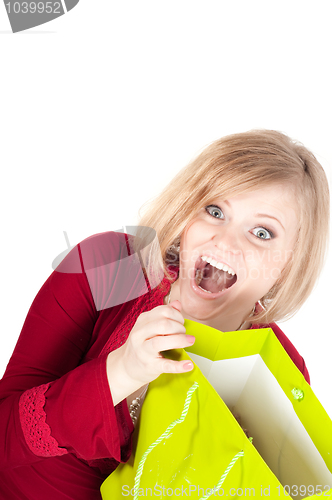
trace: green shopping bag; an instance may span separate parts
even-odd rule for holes
[[[106,479],[101,488],[103,500],[146,497],[168,498],[187,497],[202,499],[225,496],[236,498],[247,496],[279,498],[283,497],[304,498],[311,496],[332,497],[332,422],[299,371],[284,350],[271,329],[263,329],[223,333],[201,324],[186,320],[185,324],[187,333],[196,336],[196,343],[187,350],[195,365],[194,370],[184,374],[164,374],[150,384],[134,436],[133,454],[127,464],[122,464]],[[189,355],[181,349],[166,353],[174,359],[186,359]],[[242,426],[247,429],[254,442],[247,438],[233,414],[240,415]]]

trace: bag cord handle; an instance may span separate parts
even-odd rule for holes
[[[177,425],[184,421],[188,413],[190,404],[194,393],[199,386],[197,382],[195,382],[188,391],[182,412],[180,417],[172,422],[167,428],[161,436],[153,443],[149,446],[143,455],[139,463],[135,477],[134,482],[134,490],[135,494],[132,500],[137,500],[138,498],[141,477],[142,475],[145,462],[148,456],[153,449],[166,438],[168,437],[172,429]],[[239,451],[233,458],[225,470],[216,486],[212,489],[211,493],[204,496],[198,500],[205,500],[211,496],[214,492],[219,490],[226,478],[228,474],[238,459],[244,455],[244,451]]]

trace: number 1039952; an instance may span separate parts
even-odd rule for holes
[[[315,495],[318,496],[329,497],[331,496],[329,492],[331,490],[331,486],[325,485],[299,485],[301,486],[295,485],[289,486],[288,484],[283,486],[277,486],[278,494],[280,496],[287,496],[289,495],[293,497],[307,497]]]
[[[21,2],[15,1],[6,3],[5,3],[7,10],[8,14],[14,13],[15,14],[37,14],[37,13],[41,14],[45,13],[50,14],[61,14],[61,4],[59,0],[54,2],[50,1],[42,2]]]

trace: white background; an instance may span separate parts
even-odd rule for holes
[[[331,56],[332,38],[329,1],[257,1],[191,0],[145,1],[81,0],[73,10],[56,20],[28,31],[12,35],[4,4],[0,5],[1,76],[0,81],[1,255],[1,300],[0,375],[4,370],[33,298],[50,273],[52,260],[67,247],[62,231],[67,231],[71,245],[92,234],[136,223],[136,214],[142,204],[157,194],[164,186],[203,146],[224,135],[256,128],[267,128],[279,130],[302,142],[317,155],[332,182],[331,128],[332,88]],[[331,256],[313,295],[295,318],[280,325],[307,361],[314,391],[328,412],[332,416],[331,367],[330,285],[332,274]]]

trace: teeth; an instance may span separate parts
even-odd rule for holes
[[[204,261],[220,270],[222,270],[228,273],[233,276],[234,274],[235,276],[235,271],[234,271],[229,267],[227,265],[217,261],[209,257],[203,255],[201,258]]]

